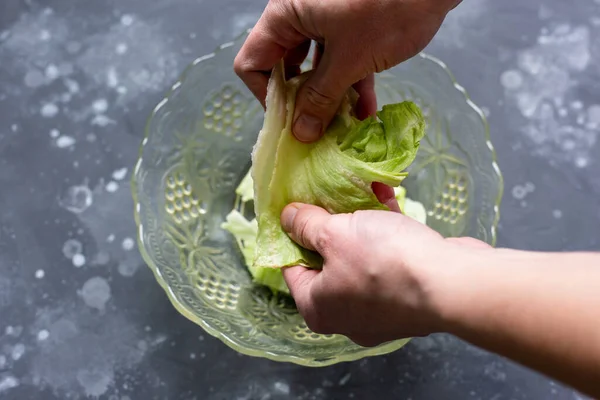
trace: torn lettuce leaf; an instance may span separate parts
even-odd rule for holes
[[[251,172],[248,172],[245,177],[244,177],[235,191],[236,195],[240,196],[242,202],[246,203],[254,198],[253,182]]]
[[[266,286],[276,292],[290,293],[282,273],[281,269],[253,267],[253,263],[256,246],[256,239],[258,231],[258,227],[256,219],[248,220],[237,210],[232,210],[227,216],[225,222],[220,226],[224,229],[230,232],[234,237],[239,248],[242,253],[245,263],[255,283]],[[246,187],[241,189],[239,196],[243,199],[243,193],[249,193],[252,199],[253,191],[250,185],[250,190]],[[248,173],[247,177],[251,176]]]
[[[257,267],[253,266],[258,230],[258,225],[256,219],[249,220],[245,217],[237,210],[232,210],[227,216],[225,222],[220,226],[224,229],[230,232],[234,237],[239,248],[242,253],[245,263],[255,283],[268,287],[275,292],[290,293],[283,277],[282,270],[265,267]],[[403,213],[421,223],[426,224],[426,212],[424,207],[420,202],[412,200],[406,196],[406,189],[401,186],[394,189],[398,202]],[[236,190],[236,194],[240,197],[243,203],[248,203],[254,196],[252,180],[250,170]]]
[[[397,200],[401,211],[403,214],[424,224],[426,224],[427,217],[427,213],[425,208],[421,202],[415,201],[411,199],[406,196],[406,189],[401,186],[400,187],[394,188],[396,200]]]
[[[265,119],[252,153],[252,177],[254,184],[254,203],[258,227],[256,253],[252,264],[254,268],[280,268],[293,265],[320,268],[323,261],[318,254],[305,249],[293,242],[283,230],[280,223],[280,213],[287,204],[294,202],[313,204],[324,208],[331,213],[345,213],[363,209],[388,209],[377,200],[371,188],[372,182],[379,182],[396,188],[408,174],[404,171],[414,160],[422,137],[425,131],[425,123],[419,108],[412,101],[384,106],[377,116],[361,121],[352,114],[356,98],[350,91],[323,137],[315,143],[305,144],[296,140],[291,131],[297,89],[307,77],[305,73],[286,82],[283,67],[280,62],[274,69],[268,85]]]

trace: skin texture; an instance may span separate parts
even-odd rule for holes
[[[362,211],[351,214],[330,215],[324,210],[312,205],[292,204],[284,209],[281,217],[282,225],[291,238],[304,247],[318,251],[324,258],[324,268],[320,271],[297,267],[285,268],[284,276],[299,309],[309,327],[317,333],[343,334],[362,346],[374,346],[391,340],[442,332],[451,333],[478,346],[505,356],[548,375],[592,396],[600,395],[600,254],[588,253],[549,254],[490,248],[487,244],[471,238],[445,239],[428,227],[398,213],[382,211]]]
[[[317,140],[328,126],[340,104],[344,93],[353,85],[360,95],[358,110],[363,116],[370,115],[376,111],[373,74],[388,69],[417,54],[428,44],[438,30],[447,13],[458,4],[458,0],[271,0],[234,61],[234,69],[258,99],[264,104],[268,79],[273,66],[283,58],[286,64],[288,78],[299,72],[299,66],[307,56],[311,41],[316,41],[319,45],[314,64],[315,73],[298,91],[293,130],[298,140],[306,142]]]

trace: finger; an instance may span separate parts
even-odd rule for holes
[[[300,88],[297,95],[294,119],[293,132],[297,139],[302,142],[313,142],[319,139],[335,115],[347,90],[355,83],[362,78],[356,66],[351,63],[344,62],[343,57],[326,47],[317,67],[306,81]]]
[[[330,221],[331,215],[326,211],[319,207],[297,203],[293,203],[284,208],[281,215],[281,222],[283,228],[294,241],[305,248],[313,251],[322,252],[323,248],[323,229],[326,223]]]
[[[323,44],[319,42],[317,42],[315,47],[312,65],[312,68],[315,69],[318,67],[320,61],[323,54],[324,48]]]
[[[298,75],[300,75],[301,71],[300,66],[306,58],[310,49],[311,41],[307,40],[297,47],[287,52],[284,58],[285,71],[285,75],[286,81]]]
[[[289,267],[282,270],[285,282],[290,290],[291,295],[295,299],[297,307],[302,310],[304,310],[309,300],[309,290],[313,281],[319,273],[319,270],[310,269],[300,266],[292,266],[294,267]]]
[[[372,182],[372,189],[379,202],[383,204],[388,207],[392,211],[397,212],[401,212],[398,202],[395,196],[395,193],[393,188],[382,183],[376,182]]]
[[[375,90],[375,79],[374,74],[369,74],[366,78],[358,82],[353,86],[359,95],[355,110],[357,118],[363,120],[370,116],[376,116],[377,108],[377,102]]]
[[[285,56],[288,50],[295,49],[308,39],[294,28],[292,22],[296,17],[290,13],[290,7],[270,6],[270,3],[242,46],[234,61],[234,69],[236,73],[264,106],[268,82],[272,68]]]

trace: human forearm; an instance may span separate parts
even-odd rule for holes
[[[573,386],[594,396],[600,396],[600,254],[582,253],[565,253],[561,254],[535,253],[508,250],[474,249],[465,254],[456,254],[453,258],[454,272],[449,273],[434,293],[439,293],[434,303],[441,317],[443,330],[456,335],[474,344],[512,359]]]

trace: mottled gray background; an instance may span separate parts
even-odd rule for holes
[[[71,1],[65,0],[3,0],[0,6],[0,399],[75,399],[91,397],[114,400],[149,399],[376,399],[580,399],[584,398],[539,375],[443,334],[415,341],[395,354],[321,369],[310,369],[238,355],[175,312],[136,250],[129,180],[148,113],[188,63],[251,26],[264,6],[264,1],[140,0]],[[428,51],[446,62],[459,81],[488,115],[506,185],[498,245],[537,250],[567,250],[598,249],[600,234],[600,176],[598,170],[600,115],[600,1],[587,0],[467,0],[452,13]]]

